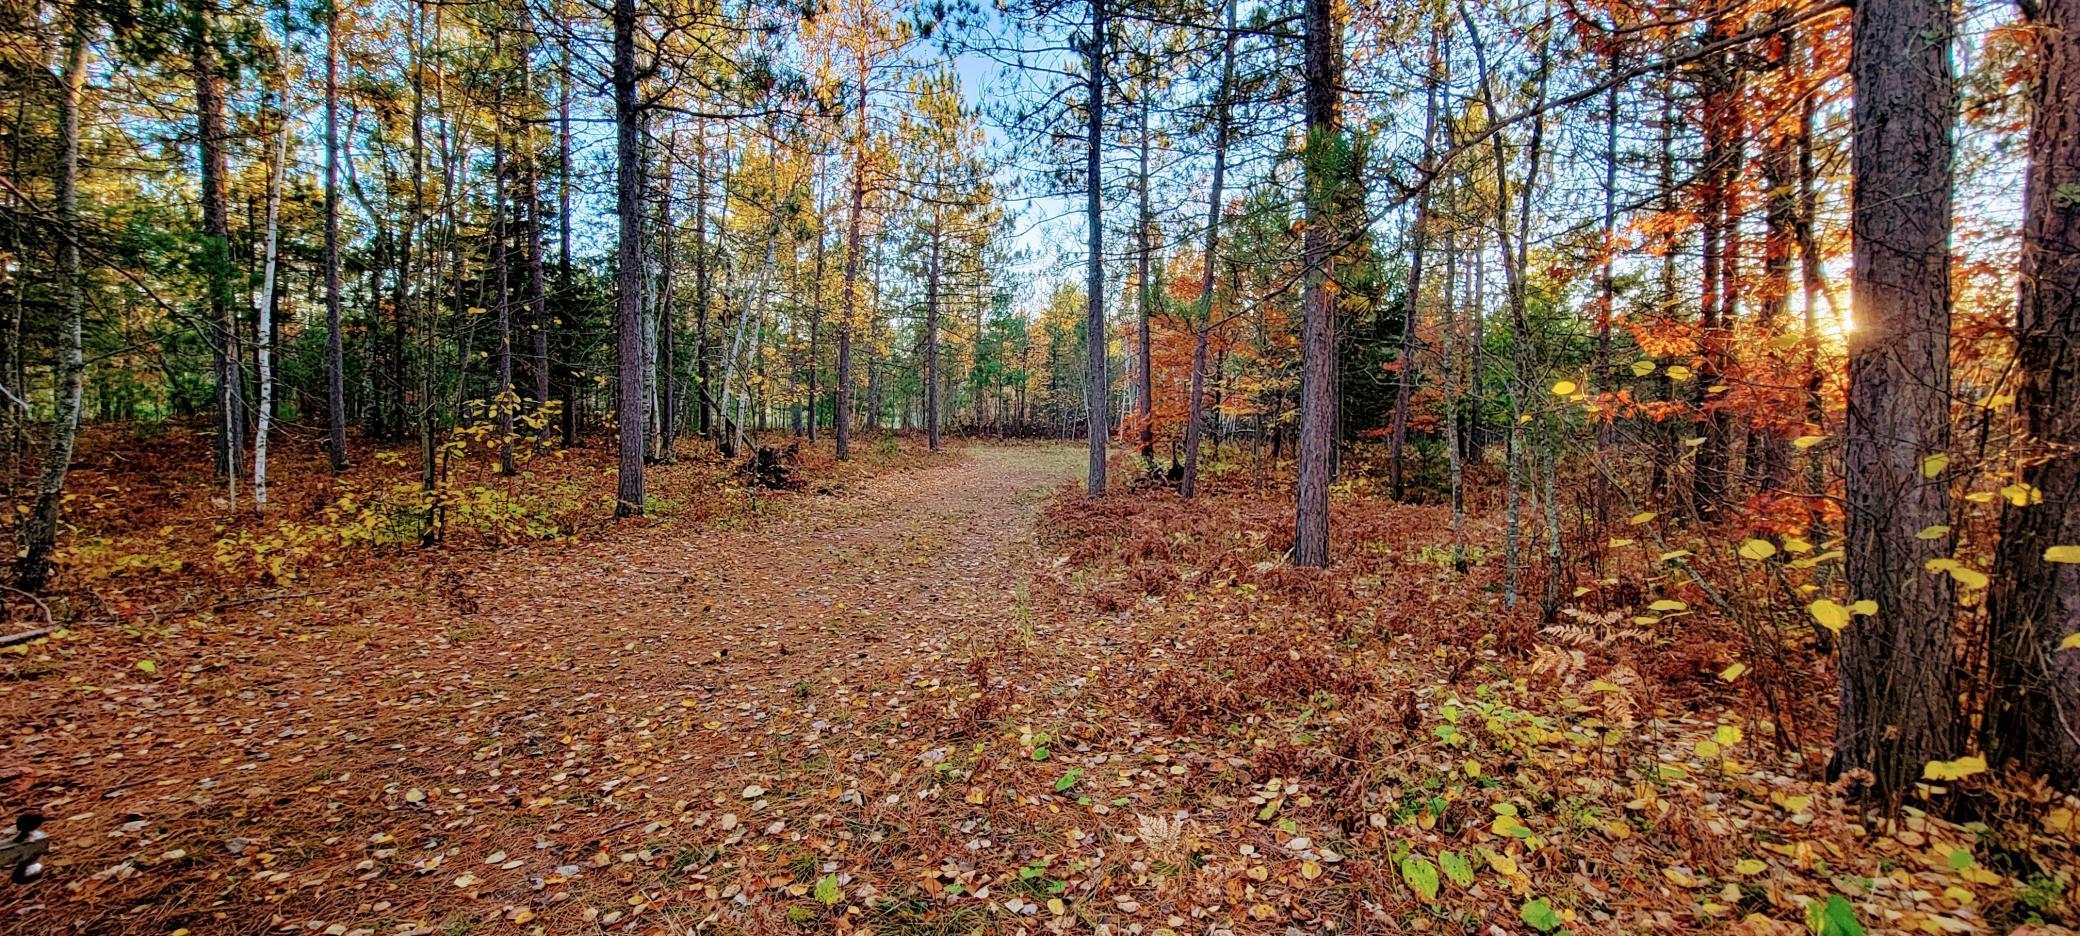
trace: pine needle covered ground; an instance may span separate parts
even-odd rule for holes
[[[753,496],[716,467],[672,466],[658,497],[742,502],[627,525],[461,544],[467,563],[409,550],[333,545],[289,570],[125,571],[78,593],[84,623],[0,656],[0,795],[47,812],[55,845],[45,880],[0,888],[0,931],[31,933],[876,933],[1691,932],[1992,932],[2074,920],[2074,802],[1963,780],[1882,828],[1861,823],[1825,774],[1826,662],[1785,663],[1770,686],[1726,674],[1741,634],[1709,612],[1638,623],[1605,607],[1706,602],[1681,580],[1638,579],[1639,594],[1574,596],[1555,626],[1502,607],[1499,530],[1482,512],[1468,524],[1468,571],[1453,569],[1448,512],[1354,495],[1337,500],[1334,570],[1301,572],[1281,562],[1292,507],[1281,487],[1227,477],[1197,503],[1160,490],[1091,501],[1063,486],[1082,467],[1081,449],[979,445],[935,458],[894,449],[844,468],[807,456],[802,491]],[[1918,807],[1984,820],[1957,825]]]

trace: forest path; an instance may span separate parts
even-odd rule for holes
[[[471,589],[484,595],[476,617],[502,641],[522,640],[579,657],[570,688],[641,693],[685,690],[706,707],[738,712],[772,691],[796,691],[802,680],[824,680],[844,670],[906,668],[919,656],[939,658],[973,636],[1008,626],[1017,612],[1036,512],[1049,496],[1083,467],[1083,450],[1072,447],[975,447],[947,457],[945,464],[880,474],[838,497],[798,497],[784,513],[721,527],[693,528],[672,524],[576,546],[547,568],[534,551],[510,551],[470,574]]]
[[[33,889],[0,887],[0,931],[260,933],[291,927],[361,933],[457,931],[493,919],[540,919],[561,933],[648,907],[676,915],[719,900],[744,864],[707,865],[729,845],[790,848],[834,808],[896,802],[956,689],[965,696],[972,649],[1016,633],[1038,510],[1083,465],[1081,448],[1030,446],[966,446],[925,467],[882,472],[837,495],[770,497],[755,516],[731,521],[628,524],[595,537],[455,556],[447,566],[344,577],[322,600],[247,604],[140,638],[101,633],[65,671],[93,674],[89,693],[55,674],[0,691],[0,715],[16,728],[0,748],[0,800],[42,804],[52,819],[51,880]],[[636,850],[681,856],[631,864]],[[156,669],[141,674],[134,661],[149,653]]]

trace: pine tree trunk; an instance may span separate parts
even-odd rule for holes
[[[677,386],[675,281],[676,245],[673,213],[671,169],[673,162],[672,150],[668,146],[663,164],[660,206],[660,223],[662,240],[657,332],[659,337],[657,374],[660,409],[657,420],[658,438],[656,444],[658,461],[669,462],[675,460],[679,405]]]
[[[1951,577],[1925,572],[1926,560],[1951,556],[1953,536],[1920,538],[1921,530],[1949,523],[1948,473],[1926,471],[1927,458],[1946,453],[1950,444],[1949,282],[1953,132],[1956,100],[1949,56],[1953,26],[1946,0],[1865,0],[1854,7],[1851,75],[1855,86],[1852,213],[1854,305],[1858,320],[1849,337],[1848,423],[1845,438],[1846,576],[1851,598],[1875,600],[1879,613],[1855,618],[1842,633],[1835,772],[1869,771],[1877,797],[1896,805],[1929,761],[1954,757],[1961,745],[1952,621],[1955,604]]]
[[[567,303],[574,285],[572,262],[571,202],[573,157],[570,112],[573,79],[571,72],[572,51],[566,39],[559,60],[559,109],[558,113],[559,171],[558,211],[559,215],[559,258],[558,281],[559,291]],[[562,445],[570,448],[578,443],[577,381],[579,374],[568,358],[574,358],[576,353],[573,341],[567,338],[563,343],[566,359],[560,369],[562,384]]]
[[[1144,81],[1140,89],[1138,174],[1137,183],[1139,206],[1137,229],[1137,255],[1139,296],[1137,302],[1137,331],[1135,377],[1139,449],[1145,468],[1152,472],[1154,467],[1155,443],[1153,419],[1151,359],[1151,330],[1152,306],[1160,296],[1160,287],[1152,280],[1152,235],[1155,222],[1150,202],[1150,182],[1149,173],[1150,141],[1149,120],[1151,90]]]
[[[618,396],[617,422],[619,439],[616,517],[641,516],[645,510],[645,425],[643,373],[645,353],[643,338],[643,256],[641,238],[642,174],[635,52],[636,0],[615,0],[612,8],[613,50],[612,78],[616,116],[617,196],[619,220],[617,260]]]
[[[1093,27],[1085,49],[1087,120],[1086,159],[1087,293],[1086,338],[1088,361],[1086,396],[1088,455],[1087,493],[1093,497],[1106,493],[1110,387],[1108,375],[1107,330],[1104,308],[1102,169],[1104,90],[1109,29],[1106,0],[1090,0]]]
[[[1232,131],[1231,94],[1234,78],[1236,41],[1236,0],[1228,0],[1226,7],[1226,28],[1223,38],[1221,79],[1215,90],[1215,140],[1198,314],[1196,323],[1189,406],[1180,494],[1187,499],[1196,496],[1199,459],[1205,413],[1204,374],[1207,366],[1220,228],[1223,206],[1227,153]]]
[[[231,303],[226,110],[223,81],[212,34],[216,10],[214,0],[195,0],[187,39],[197,112],[198,145],[201,168],[201,202],[203,226],[202,262],[208,319],[215,334],[210,337],[215,371],[215,405],[218,419],[215,469],[218,477],[225,479],[231,507],[235,507],[242,452],[243,407],[241,399],[242,369],[238,352],[238,327]]]
[[[2060,648],[2066,636],[2080,631],[2080,564],[2062,553],[2054,563],[2047,549],[2080,550],[2080,206],[2070,190],[2080,181],[2080,0],[2041,0],[2030,9],[2037,75],[2032,94],[2016,336],[2018,372],[2016,407],[2025,429],[2021,480],[2043,498],[2041,504],[2004,503],[1989,600],[1991,679],[1985,745],[1995,764],[2011,760],[2071,792],[2080,792],[2080,651]]]
[[[1336,435],[1337,303],[1332,281],[1338,230],[1335,208],[1350,152],[1342,137],[1339,116],[1342,75],[1341,29],[1332,0],[1306,0],[1305,11],[1306,142],[1304,152],[1306,184],[1306,224],[1303,236],[1302,357],[1300,420],[1297,442],[1297,493],[1292,561],[1296,566],[1326,568],[1330,561],[1329,492]]]
[[[924,343],[926,367],[923,379],[925,399],[925,420],[929,451],[938,452],[941,447],[939,349],[940,282],[941,272],[941,211],[935,203],[932,212],[925,298],[926,309]]]

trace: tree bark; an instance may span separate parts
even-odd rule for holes
[[[559,253],[558,286],[564,302],[568,302],[573,288],[571,211],[572,139],[570,112],[573,79],[571,72],[572,51],[566,38],[559,58],[559,103],[558,108],[559,182],[558,201],[559,223]],[[562,387],[562,443],[566,448],[578,444],[577,382],[579,374],[567,359],[560,368]],[[575,350],[567,338],[563,343],[566,358],[575,357]]]
[[[1104,92],[1108,30],[1107,0],[1091,0],[1092,30],[1085,49],[1087,121],[1086,160],[1087,291],[1086,340],[1089,363],[1086,390],[1088,457],[1087,494],[1094,496],[1105,494],[1107,478],[1107,445],[1109,438],[1109,389],[1106,318],[1104,310],[1102,167]]]
[[[859,57],[856,124],[851,171],[850,199],[843,278],[843,309],[838,327],[837,374],[835,379],[834,432],[835,458],[849,460],[851,428],[851,368],[853,330],[858,323],[861,306],[860,266],[862,259],[861,232],[866,192],[866,171],[870,67],[863,47]]]
[[[194,0],[187,38],[197,111],[198,147],[201,166],[201,203],[203,226],[202,263],[209,323],[216,334],[210,336],[216,376],[215,403],[218,419],[215,469],[218,477],[225,479],[231,506],[235,506],[243,447],[242,382],[237,323],[231,304],[226,107],[222,75],[215,45],[213,21],[216,13],[214,0]]]
[[[635,41],[636,17],[635,0],[615,0],[612,9],[613,39],[613,82],[617,137],[617,204],[619,217],[617,263],[618,390],[617,426],[619,439],[616,517],[639,516],[645,512],[645,414],[644,385],[642,212],[641,207],[642,175]]]
[[[513,448],[516,411],[519,405],[513,377],[511,295],[510,282],[510,214],[507,193],[508,164],[505,141],[503,31],[494,26],[493,43],[493,79],[496,83],[493,105],[493,157],[492,252],[495,269],[495,311],[498,334],[497,365],[497,391],[493,405],[499,436],[498,474],[509,476],[517,473]]]
[[[1954,29],[1946,0],[1866,0],[1854,7],[1851,73],[1855,88],[1852,214],[1854,303],[1859,319],[1849,337],[1848,421],[1845,437],[1846,576],[1851,598],[1877,601],[1878,614],[1855,617],[1842,634],[1835,771],[1868,770],[1876,797],[1895,805],[1930,762],[1959,752],[1958,674],[1952,651],[1953,588],[1950,577],[1925,572],[1925,561],[1950,556],[1954,537],[1919,538],[1919,531],[1949,522],[1948,473],[1925,476],[1924,465],[1949,448],[1949,253],[1955,96],[1949,48]]]
[[[1333,453],[1336,442],[1337,297],[1333,279],[1338,228],[1335,205],[1351,154],[1342,136],[1339,113],[1342,79],[1341,25],[1336,16],[1333,0],[1307,0],[1305,7],[1304,69],[1306,90],[1305,130],[1306,224],[1303,236],[1302,355],[1300,422],[1297,443],[1297,482],[1293,562],[1296,566],[1326,568],[1330,561],[1329,500]]]
[[[1397,502],[1406,496],[1405,449],[1410,406],[1415,385],[1415,352],[1428,237],[1430,190],[1427,186],[1418,197],[1411,232],[1410,271],[1398,365],[1395,399],[1390,424],[1391,440],[1390,473],[1392,496]],[[1439,30],[1433,32],[1429,48],[1429,68],[1425,84],[1425,121],[1420,175],[1428,178],[1435,168],[1433,164],[1441,70],[1445,67]]]
[[[1190,401],[1180,495],[1188,499],[1196,495],[1199,458],[1205,415],[1204,376],[1209,348],[1209,334],[1213,325],[1212,313],[1227,153],[1232,131],[1232,104],[1230,97],[1234,79],[1236,41],[1236,0],[1227,0],[1220,83],[1215,90],[1215,140],[1201,283],[1190,385]]]
[[[265,511],[268,491],[268,444],[273,414],[273,368],[274,336],[273,323],[278,267],[279,218],[289,137],[289,119],[286,95],[289,79],[285,50],[283,68],[284,96],[268,180],[263,284],[255,304],[258,384],[258,409],[254,440],[253,497],[256,510]],[[285,6],[283,27],[286,34],[288,26]]]
[[[83,324],[86,298],[79,249],[81,230],[77,188],[80,145],[82,92],[87,68],[87,40],[84,13],[72,8],[61,73],[56,75],[58,136],[53,177],[55,211],[59,229],[57,252],[61,307],[56,375],[56,413],[33,505],[21,525],[21,551],[16,563],[15,586],[25,592],[38,592],[48,583],[64,497],[64,487],[78,432],[83,400]]]
[[[2012,761],[2071,792],[2080,792],[2080,651],[2059,648],[2066,636],[2080,631],[2080,565],[2067,558],[2053,563],[2045,550],[2080,548],[2080,202],[2071,191],[2080,181],[2080,0],[2042,0],[2029,8],[2037,72],[2028,147],[2018,309],[2016,319],[2017,413],[2024,423],[2021,481],[2043,498],[2041,503],[2004,502],[1989,599],[1991,668],[1985,746],[1994,764]]]
[[[1149,118],[1152,91],[1145,78],[1140,86],[1138,176],[1137,264],[1138,268],[1137,330],[1135,378],[1139,449],[1146,470],[1154,470],[1155,441],[1152,411],[1151,336],[1152,305],[1160,298],[1160,287],[1152,280],[1152,235],[1155,222],[1150,202],[1150,184],[1149,169],[1150,145]]]
[[[327,450],[332,470],[338,473],[347,467],[345,428],[346,423],[342,323],[342,294],[339,251],[338,132],[338,81],[337,2],[326,0],[325,77],[324,266],[326,316],[327,406],[328,421]]]
[[[935,452],[941,449],[939,366],[939,333],[941,254],[941,210],[935,201],[932,211],[925,302],[926,315],[924,340],[926,364],[924,377],[925,419],[929,450]]]

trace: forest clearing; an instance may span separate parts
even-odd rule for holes
[[[0,586],[1,936],[752,934],[1812,933],[2080,933],[2080,0],[12,0],[0,4],[0,495],[11,549]]]

